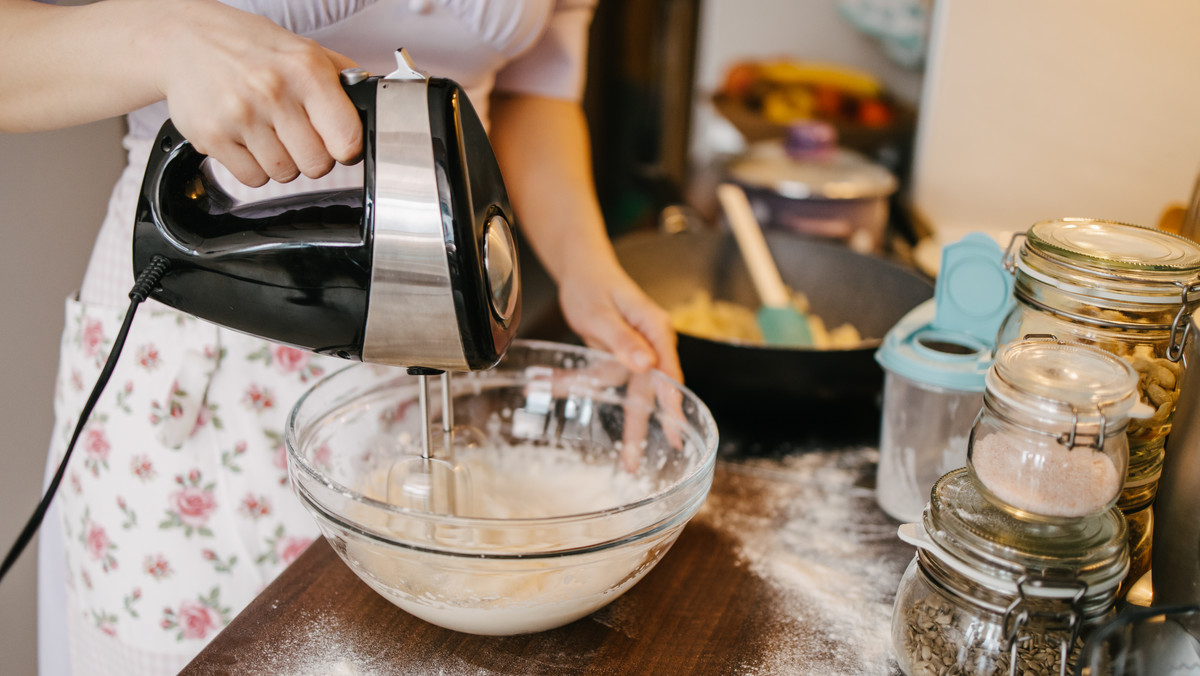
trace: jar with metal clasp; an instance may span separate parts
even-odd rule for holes
[[[1132,421],[1126,430],[1130,459],[1118,505],[1129,514],[1153,502],[1162,466],[1164,444],[1169,430],[1183,372],[1181,356],[1190,314],[1200,302],[1200,244],[1160,230],[1106,220],[1065,218],[1036,223],[1010,243],[1005,265],[1015,274],[1014,306],[1000,328],[997,341],[1001,346],[1031,334],[1051,334],[1062,340],[1097,346],[1128,361],[1139,373],[1137,388],[1142,401],[1156,410],[1152,417]]]
[[[901,525],[900,536],[918,549],[901,579],[894,604],[891,637],[899,668],[909,676],[956,675],[1010,675],[1065,676],[1072,673],[1079,651],[1089,633],[1112,617],[1117,590],[1129,567],[1126,520],[1116,507],[1075,519],[1055,521],[1023,521],[983,496],[966,467],[945,474],[935,485],[921,522]]]
[[[1071,520],[1111,509],[1121,492],[1128,463],[1128,444],[1125,432],[1131,418],[1145,418],[1154,411],[1140,401],[1137,389],[1138,374],[1129,363],[1097,347],[1063,342],[1052,336],[1031,336],[1000,348],[985,377],[984,404],[972,428],[968,444],[967,465],[983,497],[1021,521],[1042,522]]]

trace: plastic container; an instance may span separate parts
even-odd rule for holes
[[[878,253],[881,249],[889,216],[889,198],[898,188],[898,181],[890,171],[855,151],[838,147],[834,128],[826,123],[807,122],[791,126],[785,138],[757,142],[727,167],[728,176],[746,191],[760,222],[769,227],[776,227],[809,236],[838,241],[861,253]]]
[[[1066,218],[1036,223],[1010,245],[1007,263],[1014,272],[1016,303],[1001,328],[998,340],[1001,346],[1030,334],[1050,334],[1064,340],[1097,346],[1128,361],[1139,372],[1138,390],[1143,402],[1156,408],[1153,417],[1131,423],[1127,430],[1131,458],[1119,506],[1132,511],[1153,501],[1162,466],[1164,443],[1169,432],[1184,368],[1180,364],[1186,320],[1200,301],[1200,245],[1170,233],[1129,224],[1094,219]]]
[[[889,331],[875,357],[885,372],[876,492],[877,502],[886,513],[901,521],[918,521],[935,481],[948,471],[965,465],[969,432],[982,406],[986,372],[991,365],[996,331],[1011,305],[1011,277],[1002,270],[1003,253],[992,238],[975,232],[943,249],[943,262],[933,298],[911,311]]]
[[[936,483],[922,522],[900,526],[900,537],[918,548],[899,584],[894,605],[891,636],[899,668],[909,676],[952,674],[1070,674],[1088,633],[1112,617],[1117,588],[1129,568],[1125,520],[1117,508],[1061,523],[1034,523],[1018,520],[983,497],[965,468],[948,473]]]
[[[369,586],[403,610],[439,626],[474,634],[507,635],[551,629],[581,618],[620,597],[657,564],[707,497],[714,471],[718,431],[706,407],[685,388],[660,373],[636,379],[609,355],[580,347],[517,340],[497,368],[455,376],[452,382],[454,437],[453,453],[434,456],[467,470],[472,495],[461,496],[454,514],[401,507],[390,499],[389,481],[396,464],[410,460],[421,429],[417,379],[401,369],[362,364],[350,366],[318,382],[297,404],[285,429],[289,469],[295,492],[342,560]]]
[[[1138,401],[1138,374],[1128,363],[1096,347],[1061,342],[1051,337],[1014,342],[1000,349],[986,379],[983,408],[973,428],[968,451],[968,465],[979,484],[981,494],[1017,518],[1032,520],[1073,519],[1105,511],[1114,505],[1122,489],[1128,461],[1128,444],[1125,431],[1131,416],[1149,416],[1153,411]]]

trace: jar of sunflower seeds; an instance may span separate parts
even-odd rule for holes
[[[1116,507],[1075,519],[1053,522],[1023,521],[983,496],[966,467],[945,474],[935,485],[921,522],[900,526],[900,537],[918,548],[899,584],[892,614],[892,642],[898,665],[907,676],[972,675],[1066,676],[1074,673],[1081,647],[1091,631],[1112,618],[1118,589],[1130,565],[1125,519]]]
[[[1138,389],[1141,401],[1155,408],[1153,417],[1132,421],[1126,431],[1130,449],[1130,460],[1118,506],[1128,514],[1152,503],[1162,469],[1165,440],[1169,432],[1183,372],[1181,357],[1190,314],[1200,302],[1200,244],[1160,230],[1106,220],[1066,218],[1036,223],[1011,242],[1005,264],[1015,274],[1014,305],[998,333],[998,348],[1032,334],[1049,334],[1066,341],[1095,345],[1128,361],[1139,374]]]

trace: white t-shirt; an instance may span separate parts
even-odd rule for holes
[[[434,76],[453,79],[463,87],[486,126],[488,119],[488,100],[492,89],[579,101],[584,88],[588,30],[597,0],[223,0],[226,4],[266,16],[282,26],[349,57],[373,74],[385,74],[395,69],[395,49],[405,47],[418,67]],[[116,185],[81,288],[81,301],[124,308],[133,283],[131,248],[134,212],[150,144],[168,115],[165,101],[128,114],[129,132],[125,140],[130,162]],[[244,186],[218,167],[214,173],[231,195],[240,202],[251,202],[287,194],[362,185],[362,166],[340,166],[318,181],[302,177],[288,184],[270,183],[258,189]]]

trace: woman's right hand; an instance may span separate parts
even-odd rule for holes
[[[302,174],[313,179],[327,174],[337,162],[350,165],[361,157],[362,129],[358,113],[340,85],[339,71],[356,65],[352,60],[282,28],[266,18],[240,11],[212,0],[191,0],[163,4],[174,9],[158,37],[158,49],[164,57],[156,68],[158,89],[166,98],[174,126],[202,153],[222,163],[239,181],[256,188],[271,179],[286,183]]]

